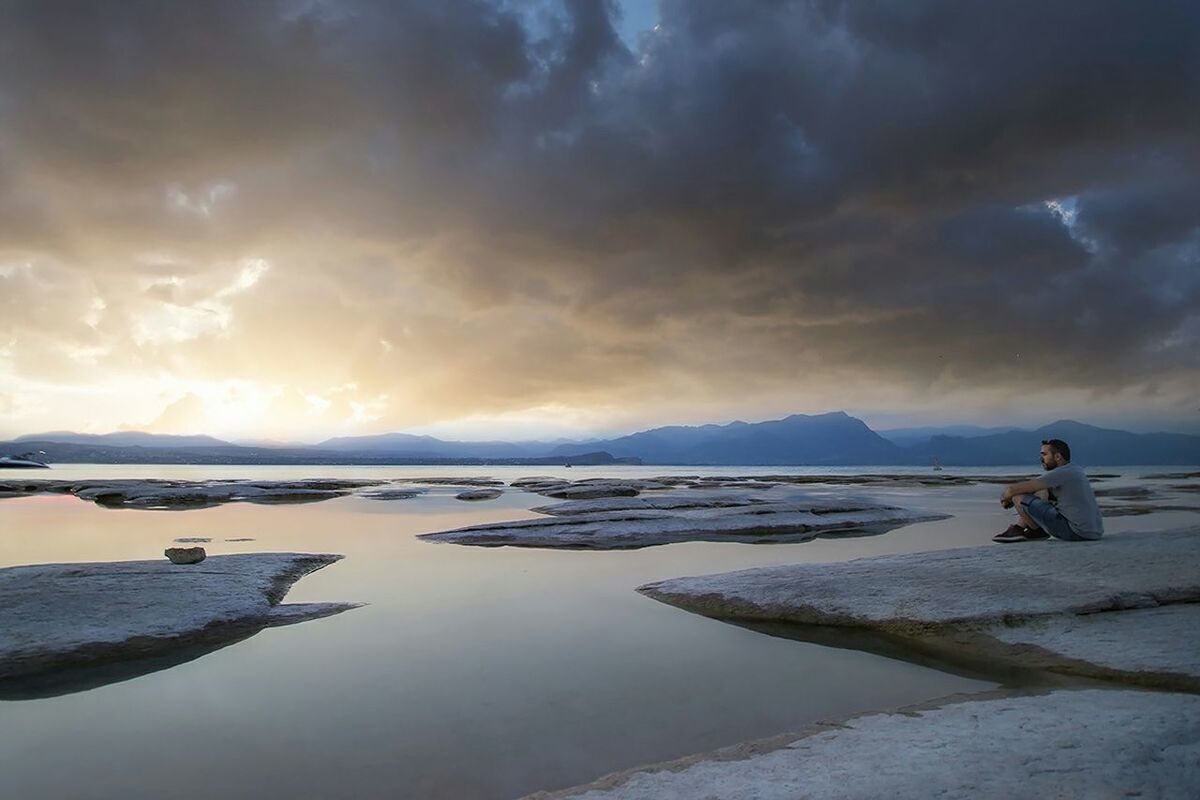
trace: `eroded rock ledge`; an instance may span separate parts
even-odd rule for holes
[[[419,477],[415,478],[375,479],[314,478],[293,480],[259,480],[237,479],[192,481],[148,478],[139,479],[24,480],[20,479],[0,480],[0,499],[41,494],[69,494],[105,507],[162,510],[200,509],[235,502],[265,504],[311,503],[354,494],[368,499],[386,501],[412,499],[427,492],[429,486],[474,487],[476,491],[499,492],[495,487],[504,483],[488,478],[469,478]]]
[[[173,665],[255,634],[264,628],[319,618],[357,607],[350,603],[279,604],[292,585],[303,576],[343,558],[333,554],[251,553],[212,556],[198,565],[174,565],[166,560],[34,565],[0,569],[0,608],[4,608],[4,623],[0,627],[0,698],[43,696],[95,686]]]
[[[692,490],[658,490],[649,496],[604,496],[598,499],[572,500],[533,509],[549,516],[545,518],[486,524],[421,535],[425,540],[469,545],[607,549],[636,548],[687,541],[796,542],[828,535],[874,535],[904,524],[947,517],[943,514],[914,511],[857,499],[834,499],[796,494],[794,490],[723,492]]]
[[[1086,543],[1040,542],[1011,546],[989,546],[855,560],[846,563],[792,565],[662,581],[638,588],[645,595],[704,615],[731,620],[785,623],[872,632],[903,639],[911,648],[952,661],[965,658],[1166,688],[1200,691],[1200,526],[1156,533],[1125,533]]]
[[[0,498],[25,496],[44,493],[70,494],[106,507],[120,508],[168,509],[205,508],[231,502],[244,502],[269,504],[314,502],[347,495],[357,490],[388,484],[386,480],[314,479],[261,481],[251,480],[216,480],[196,481],[157,479],[86,479],[73,481],[43,480],[0,480]],[[410,496],[419,493],[412,490]]]
[[[732,748],[623,772],[574,789],[533,794],[526,800],[692,800],[703,797],[712,800],[791,800],[795,798],[1158,797],[1195,797],[1200,786],[1196,765],[1200,758],[1200,696],[1129,691],[1065,690],[1033,696],[1009,696],[948,702],[933,707],[862,716]]]

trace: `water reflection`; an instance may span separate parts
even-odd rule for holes
[[[0,678],[0,701],[30,700],[48,698],[94,689],[110,684],[126,681],[183,664],[247,639],[265,629],[265,624],[249,628],[240,626],[212,630],[204,637],[204,641],[191,643],[146,657],[99,661],[14,677]]]
[[[838,561],[856,557],[982,544],[1001,526],[995,485],[924,490],[885,488],[854,492],[905,507],[947,511],[956,517],[865,538],[827,538],[770,547],[697,542],[631,551],[595,552],[475,548],[419,542],[416,534],[532,515],[545,498],[514,492],[476,506],[454,500],[447,489],[402,502],[346,497],[306,506],[226,506],[196,511],[153,513],[105,510],[68,496],[0,500],[0,564],[156,558],[177,537],[208,536],[210,553],[285,551],[343,553],[346,559],[299,582],[287,602],[365,601],[365,608],[312,623],[269,630],[162,670],[72,695],[0,704],[0,772],[8,797],[81,797],[144,796],[167,784],[176,798],[335,797],[503,798],[590,781],[601,774],[793,730],[824,719],[924,702],[943,695],[992,688],[996,683],[856,650],[784,638],[692,615],[636,594],[635,587],[656,580],[783,563]],[[277,477],[260,468],[249,476],[218,468],[169,468],[174,478]],[[1165,528],[1181,520],[1152,515],[1114,519],[1111,530]],[[315,477],[311,469],[270,468],[297,477]],[[507,480],[530,474],[528,469],[509,475],[494,467],[486,471]],[[567,477],[591,476],[582,467]],[[347,474],[322,469],[319,477]],[[667,470],[646,467],[647,477]]]

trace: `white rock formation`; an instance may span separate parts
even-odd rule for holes
[[[450,531],[425,534],[420,537],[432,541],[476,545],[611,549],[644,547],[686,541],[797,542],[821,535],[879,533],[899,525],[946,516],[911,511],[862,500],[832,500],[788,493],[768,497],[760,491],[712,493],[681,490],[661,492],[649,497],[605,497],[601,499],[571,501],[538,509],[552,517],[471,526]]]
[[[456,494],[456,499],[466,501],[480,501],[494,499],[502,495],[503,491],[499,489],[491,488],[482,488],[478,489],[472,489],[463,491]]]
[[[503,487],[505,482],[489,477],[438,477],[418,477],[393,479],[398,483],[412,483],[416,484],[450,486],[481,487]]]
[[[1197,616],[1190,610],[1126,617],[1127,611],[1200,601],[1200,527],[1153,533],[1125,533],[1086,543],[1047,541],[1005,547],[993,546],[863,559],[843,563],[778,566],[709,576],[672,579],[640,587],[639,592],[689,610],[720,618],[791,623],[873,631],[907,638],[915,646],[937,655],[984,657],[1011,664],[1175,688],[1200,689],[1200,625],[1186,624]]]
[[[1003,642],[1036,647],[1064,657],[1134,675],[1160,673],[1179,677],[1188,676],[1200,679],[1200,603],[1180,603],[1152,608],[1084,615],[1061,615],[1015,627],[999,625],[986,629],[987,634]]]
[[[418,488],[403,488],[381,487],[383,488],[372,489],[362,492],[360,496],[376,500],[398,500],[411,499],[424,494],[426,490]]]
[[[194,481],[156,479],[87,479],[74,481],[0,481],[0,498],[45,493],[71,494],[107,507],[131,508],[164,510],[202,508],[233,502],[269,504],[314,502],[344,496],[359,490],[382,486],[389,481],[369,479],[312,479],[269,481],[230,480]],[[412,496],[421,491],[406,489]]]
[[[177,566],[166,560],[34,565],[0,569],[0,608],[4,609],[0,635],[0,689],[8,681],[65,668],[77,668],[131,659],[162,656],[191,645],[239,639],[262,628],[322,617],[356,607],[345,603],[318,603],[278,605],[290,586],[302,576],[341,559],[338,554],[254,553],[212,556],[199,565]]]
[[[1200,695],[1101,690],[1059,691],[1050,694],[970,700],[917,711],[867,715],[798,733],[612,775],[589,785],[558,792],[532,794],[528,800],[743,800],[795,800],[799,798],[1054,798],[1180,798],[1200,796]]]

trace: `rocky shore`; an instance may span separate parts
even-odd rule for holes
[[[946,698],[920,708],[868,714],[765,740],[618,773],[584,786],[532,795],[531,800],[657,798],[931,797],[1193,797],[1200,794],[1200,526],[1152,533],[1123,533],[1088,543],[1041,542],[1012,547],[989,546],[863,559],[843,563],[782,566],[662,581],[640,587],[643,594],[697,613],[794,638],[872,649],[955,665],[983,665],[994,674],[1021,671],[1032,687],[1003,689],[984,695]]]
[[[536,792],[525,800],[718,800],[795,800],[799,798],[962,798],[1179,798],[1196,797],[1200,779],[1200,695],[1093,689],[950,699],[935,705],[867,715],[816,726],[800,732],[611,775],[587,785],[556,792]]]
[[[726,490],[758,492],[780,487],[816,484],[873,487],[958,486],[981,482],[1002,483],[1020,480],[1022,476],[949,476],[867,474],[842,476],[753,475],[749,476],[666,476],[654,478],[592,478],[575,481],[543,476],[523,478],[508,484],[486,476],[443,477],[439,476],[381,479],[315,478],[292,480],[179,480],[148,478],[110,478],[67,480],[10,478],[0,479],[0,500],[44,494],[69,494],[105,507],[157,510],[181,510],[205,508],[235,502],[270,504],[317,502],[353,494],[376,500],[401,500],[414,498],[438,487],[460,489],[456,498],[466,501],[492,500],[509,490],[530,492],[561,500],[580,500],[638,496],[648,493],[683,491],[708,492]]]
[[[793,624],[801,637],[805,627],[839,628],[903,640],[909,648],[953,660],[968,659],[1166,688],[1200,691],[1200,527],[1159,532],[1118,534],[1094,542],[1069,543],[1052,540],[1013,547],[988,546],[862,559],[840,563],[791,565],[663,581],[640,587],[640,592],[661,601],[719,619]]]
[[[903,524],[943,518],[947,515],[905,509],[865,500],[837,500],[785,491],[752,490],[739,492],[663,489],[647,497],[621,496],[569,501],[535,508],[544,518],[485,524],[421,535],[427,541],[470,545],[592,549],[628,549],[690,541],[738,541],[751,543],[798,542],[821,536],[879,534]]]

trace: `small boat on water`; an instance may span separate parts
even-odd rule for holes
[[[10,455],[0,456],[0,468],[49,468],[48,464],[38,458],[40,456],[45,456],[45,451],[38,451],[37,453],[29,452],[18,455]]]
[[[932,469],[935,471],[942,471],[943,468],[940,463],[938,459],[935,457],[932,462]]]

